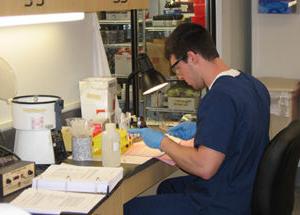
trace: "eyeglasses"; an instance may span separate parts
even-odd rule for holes
[[[179,62],[186,59],[187,57],[186,53],[185,55],[181,56],[183,57],[178,58],[178,59],[175,63],[170,66],[170,70],[176,74],[178,73],[178,69],[176,67]]]

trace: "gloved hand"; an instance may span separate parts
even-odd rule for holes
[[[141,128],[139,129],[129,129],[128,132],[132,134],[140,134],[140,135],[143,139],[146,145],[152,148],[155,148],[160,149],[160,145],[163,138],[164,138],[164,134],[162,132],[149,128]]]
[[[169,129],[168,129],[167,133],[173,136],[180,138],[184,140],[192,139],[194,136],[196,132],[196,123],[194,122],[183,122],[173,127]]]

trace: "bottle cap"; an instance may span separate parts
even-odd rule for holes
[[[116,124],[114,123],[106,123],[105,126],[105,130],[108,131],[115,131],[116,127]]]

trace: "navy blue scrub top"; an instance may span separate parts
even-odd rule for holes
[[[269,142],[269,117],[270,97],[268,92],[264,85],[256,79],[248,74],[241,72],[238,76],[234,77],[230,76],[223,76],[219,77],[201,101],[198,111],[197,131],[195,137],[195,148],[202,145],[225,154],[225,159],[217,173],[210,180],[205,180],[195,176],[193,184],[186,189],[186,192],[200,213],[204,211],[206,215],[241,214],[246,215],[251,213],[250,207],[253,184],[255,179],[257,167],[265,147]]]

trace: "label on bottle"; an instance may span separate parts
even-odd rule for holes
[[[119,150],[119,143],[117,142],[113,142],[113,150],[114,152]]]

